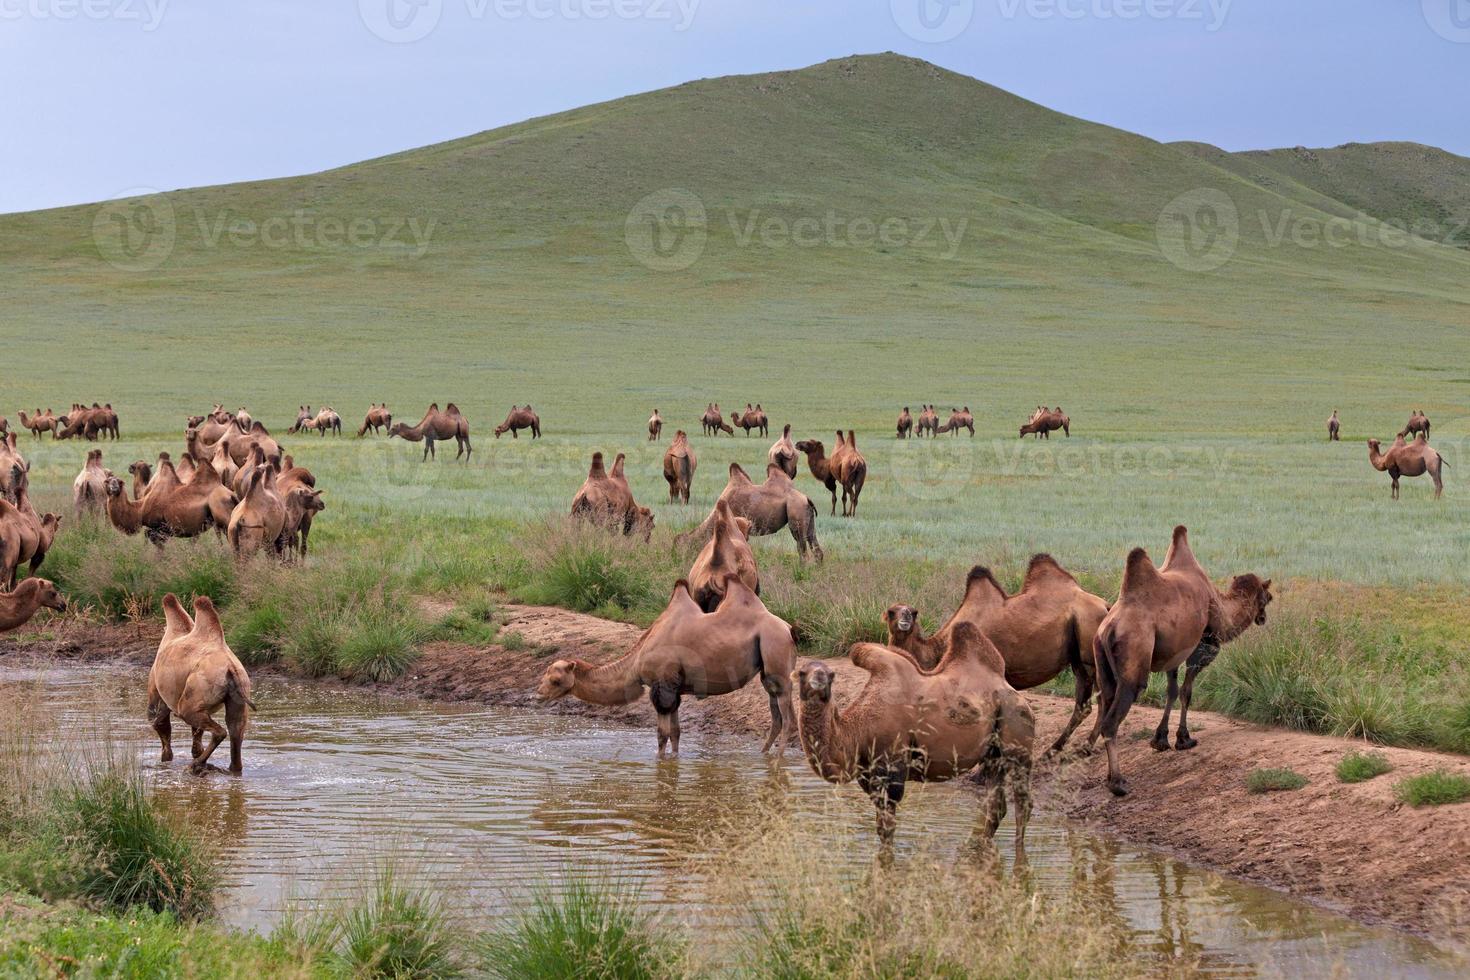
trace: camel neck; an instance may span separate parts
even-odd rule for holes
[[[8,594],[0,594],[0,632],[14,628],[27,622],[39,608],[39,594],[36,588],[25,588],[25,582],[15,592]]]
[[[1216,639],[1222,644],[1229,642],[1241,635],[1253,622],[1256,613],[1252,604],[1235,595],[1224,595],[1222,599],[1222,606],[1225,614],[1223,628],[1219,630]]]
[[[575,667],[575,681],[572,692],[578,699],[591,703],[610,706],[626,704],[636,700],[642,695],[643,685],[637,674],[635,657],[631,653],[611,663],[596,667],[579,661]]]

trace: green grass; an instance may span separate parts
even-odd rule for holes
[[[393,977],[399,980],[427,980],[457,977],[464,972],[461,956],[464,943],[458,941],[441,900],[426,889],[402,882],[395,870],[381,870],[373,886],[358,903],[335,915],[339,936],[334,950],[350,976]]]
[[[1458,803],[1470,800],[1470,776],[1441,769],[1402,780],[1395,787],[1395,795],[1403,802],[1416,807]]]
[[[1393,770],[1393,766],[1384,754],[1376,752],[1354,752],[1344,756],[1335,769],[1339,781],[1345,783],[1361,783]]]
[[[1272,792],[1297,790],[1307,785],[1308,781],[1305,777],[1289,769],[1281,768],[1264,768],[1251,771],[1247,776],[1245,782],[1247,791],[1253,794]]]

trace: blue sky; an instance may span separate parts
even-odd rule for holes
[[[1470,156],[1470,0],[296,0],[0,0],[0,213],[97,200],[142,187],[164,189],[304,173],[487,129],[501,124],[701,77],[799,67],[842,55],[893,50],[929,60],[1065,112],[1165,140],[1195,139],[1232,149],[1410,139]]]

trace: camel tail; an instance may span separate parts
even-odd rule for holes
[[[234,667],[227,672],[225,697],[227,703],[243,704],[253,711],[257,711],[259,707],[245,694]]]

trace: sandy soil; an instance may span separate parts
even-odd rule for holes
[[[1345,753],[1364,747],[1358,742],[1254,726],[1203,712],[1192,713],[1191,726],[1201,745],[1192,751],[1156,753],[1145,739],[1159,720],[1157,709],[1135,707],[1118,742],[1133,794],[1116,800],[1103,787],[1104,757],[1070,757],[1039,772],[1039,805],[1121,838],[1168,851],[1192,863],[1277,889],[1364,921],[1384,923],[1443,941],[1470,942],[1470,803],[1417,809],[1396,802],[1392,785],[1402,777],[1442,767],[1470,775],[1470,759],[1425,751],[1385,748],[1396,771],[1365,783],[1347,786],[1335,780],[1334,766]],[[431,644],[407,676],[382,688],[448,702],[470,700],[606,718],[648,727],[650,755],[655,751],[652,710],[645,701],[619,708],[601,708],[570,700],[547,705],[536,700],[533,687],[547,664],[559,656],[602,662],[623,652],[638,635],[638,628],[556,608],[501,606],[508,632],[522,637],[523,649],[479,648],[447,643]],[[15,664],[56,660],[150,662],[159,636],[157,628],[104,626],[66,622],[0,639],[0,661]],[[680,715],[684,732],[715,731],[763,735],[769,719],[764,692],[751,684],[739,694],[703,702],[686,701]],[[1289,767],[1311,780],[1299,791],[1251,795],[1244,788],[1245,774],[1257,767]],[[1038,745],[1048,744],[1071,712],[1069,699],[1031,694],[1039,722]],[[845,661],[836,661],[838,697],[857,692],[867,675]]]

